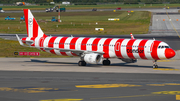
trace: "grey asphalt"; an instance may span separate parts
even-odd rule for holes
[[[0,71],[0,100],[3,101],[61,101],[133,101],[163,101],[176,101],[176,95],[180,94],[179,87],[180,81],[180,75],[174,74],[153,74],[121,73],[93,73],[71,72],[42,72],[28,71],[30,72],[24,71]],[[113,86],[112,88],[77,88],[78,85],[93,85],[101,84],[102,87],[106,84]],[[82,99],[80,100],[67,100],[68,99]],[[159,94],[154,92],[161,92]],[[120,85],[117,88],[116,85]],[[163,93],[162,91],[167,91]],[[65,98],[66,100],[61,100]]]
[[[179,20],[180,16],[179,14],[174,14],[176,15],[167,15],[169,16],[165,15],[153,15],[152,29],[152,33],[154,33],[165,32],[162,34],[167,33],[169,35],[177,35],[176,31],[175,31],[176,29],[179,33],[180,29],[180,24]]]

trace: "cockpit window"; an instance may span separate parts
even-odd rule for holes
[[[161,46],[157,47],[162,49],[165,48],[171,48],[168,46]]]

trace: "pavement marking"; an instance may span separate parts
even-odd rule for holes
[[[180,35],[179,35],[177,30],[175,29],[174,25],[173,25],[171,20],[168,21],[170,21],[173,28],[176,32],[180,39]],[[169,19],[171,18],[169,16],[166,9],[166,13]]]
[[[39,100],[42,101],[80,101],[84,99],[49,99],[47,100]]]
[[[163,94],[176,95],[180,94],[180,91],[160,91],[158,92],[152,92],[152,94]]]
[[[180,100],[180,95],[176,95],[176,100]]]
[[[147,86],[162,86],[171,85],[175,86],[176,85],[180,85],[180,83],[165,83],[163,84],[147,84]]]
[[[46,92],[59,91],[76,91],[74,90],[63,89],[55,88],[47,88],[43,87],[39,88],[35,87],[11,87],[13,88],[7,87],[2,87],[1,86],[0,91],[6,91],[17,92],[30,93],[39,93]]]
[[[157,62],[171,62],[176,60],[157,60]]]
[[[139,87],[143,85],[139,85],[125,84],[97,84],[95,85],[75,85],[75,87],[80,88],[111,88],[124,87]]]
[[[175,69],[167,68],[153,68],[153,70],[158,70],[171,71],[180,71],[179,69]]]
[[[93,99],[107,99],[120,98],[127,98],[140,97],[153,96],[163,96],[161,95],[149,94],[145,94],[143,95],[136,95],[126,96],[122,96],[112,97],[108,97],[94,98],[90,98]]]

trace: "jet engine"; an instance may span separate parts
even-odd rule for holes
[[[137,62],[137,59],[120,59],[124,62],[129,63],[133,63]]]
[[[97,64],[101,62],[102,58],[102,56],[98,54],[94,53],[89,53],[91,54],[85,54],[84,59],[84,61],[90,64]]]

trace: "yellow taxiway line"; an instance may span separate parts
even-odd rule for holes
[[[80,101],[84,99],[48,99],[46,100],[39,100],[42,101]]]

